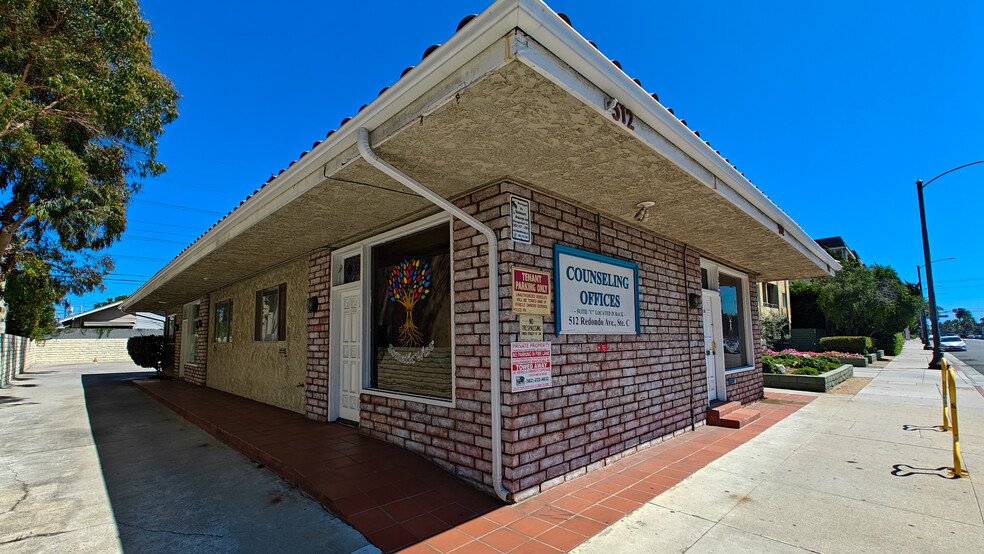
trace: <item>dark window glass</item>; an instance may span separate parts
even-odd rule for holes
[[[710,289],[709,278],[708,270],[703,268],[701,270],[701,281],[703,289]]]
[[[231,298],[222,302],[218,302],[215,306],[214,320],[215,320],[214,334],[213,338],[214,342],[231,342],[232,303]]]
[[[343,284],[359,281],[361,278],[361,255],[354,255],[356,256],[351,256],[345,259],[343,263]]]
[[[254,341],[281,341],[286,340],[286,282],[282,284],[262,290],[256,292],[255,321],[255,332]]]
[[[722,273],[719,277],[719,289],[721,298],[722,312],[723,337],[726,369],[748,366],[748,347],[746,340],[744,327],[745,323],[744,304],[740,279],[728,276]]]
[[[451,399],[452,385],[451,342],[450,228],[445,224],[374,247],[372,251],[372,366],[372,387],[445,399]]]

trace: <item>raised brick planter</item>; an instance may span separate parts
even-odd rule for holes
[[[820,375],[764,374],[764,383],[766,387],[817,392],[827,392],[853,376],[854,366],[846,364],[836,369]]]

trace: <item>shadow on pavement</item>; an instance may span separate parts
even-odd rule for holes
[[[82,375],[87,412],[106,488],[125,552],[232,552],[236,551],[351,552],[368,544],[365,539],[268,471],[229,448],[135,388],[131,381],[153,377],[153,371]]]

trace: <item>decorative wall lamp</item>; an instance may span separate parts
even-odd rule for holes
[[[693,309],[697,309],[701,308],[702,304],[702,296],[697,293],[689,293],[689,306]]]
[[[312,313],[317,312],[319,308],[319,300],[317,296],[313,296],[308,298],[307,305],[307,312]]]
[[[649,201],[645,201],[637,204],[638,210],[633,218],[638,222],[647,222],[650,216],[649,209],[655,206],[655,202]]]

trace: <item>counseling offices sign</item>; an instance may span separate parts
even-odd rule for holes
[[[557,311],[557,334],[639,334],[640,330],[638,299],[638,264],[558,245],[554,247],[556,301]]]

